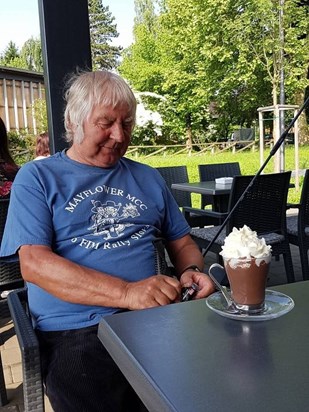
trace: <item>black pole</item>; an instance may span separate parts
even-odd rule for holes
[[[287,128],[282,134],[270,152],[268,156],[258,171],[254,176],[242,194],[221,225],[219,230],[211,241],[206,248],[202,256],[205,257],[208,252],[217,239],[229,220],[232,215],[246,194],[252,186],[257,178],[261,173],[264,169],[270,160],[281,146],[288,134],[291,129],[301,114],[309,104],[309,95],[304,103],[290,123]]]
[[[63,115],[64,107],[63,92],[66,76],[75,71],[77,67],[80,69],[91,69],[91,57],[88,4],[88,0],[38,0],[40,24],[42,49],[44,72],[44,80],[46,88],[46,97],[50,143],[51,154],[66,148],[67,144],[63,138],[64,132]]]

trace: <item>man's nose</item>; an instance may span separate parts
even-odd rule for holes
[[[125,139],[125,134],[122,125],[118,124],[115,124],[113,127],[112,132],[110,136],[110,138],[111,138],[117,142],[123,142]]]

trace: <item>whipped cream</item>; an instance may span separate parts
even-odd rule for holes
[[[271,246],[267,245],[264,238],[258,238],[257,233],[251,230],[248,226],[244,225],[242,228],[238,229],[234,227],[232,231],[225,239],[224,244],[220,253],[224,259],[240,259],[238,258],[246,259],[257,258],[255,259],[268,258],[265,260],[269,261],[271,256]]]

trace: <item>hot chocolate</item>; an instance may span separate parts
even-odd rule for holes
[[[245,226],[239,230],[235,228],[227,237],[220,253],[224,259],[224,263],[231,289],[231,296],[238,309],[249,312],[256,313],[263,310],[264,306],[266,281],[271,257],[271,247],[266,244],[263,238],[258,238],[257,234],[248,227]]]

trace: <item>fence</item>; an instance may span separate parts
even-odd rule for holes
[[[25,129],[35,134],[37,133],[36,122],[32,109],[32,105],[36,99],[45,99],[44,79],[42,74],[30,71],[0,66],[0,116],[4,121],[8,131],[15,130]]]
[[[144,146],[129,146],[127,153],[136,158],[140,157],[147,158],[161,154],[162,156],[173,155],[186,154],[189,156],[200,156],[206,152],[210,152],[211,154],[230,151],[234,153],[239,152],[246,150],[250,150],[252,151],[259,150],[259,141],[255,141],[249,140],[251,141],[231,142],[233,141],[221,142],[202,143],[194,144],[191,148],[186,145],[160,145],[150,146],[152,145]],[[265,145],[272,147],[274,141],[268,141]]]

